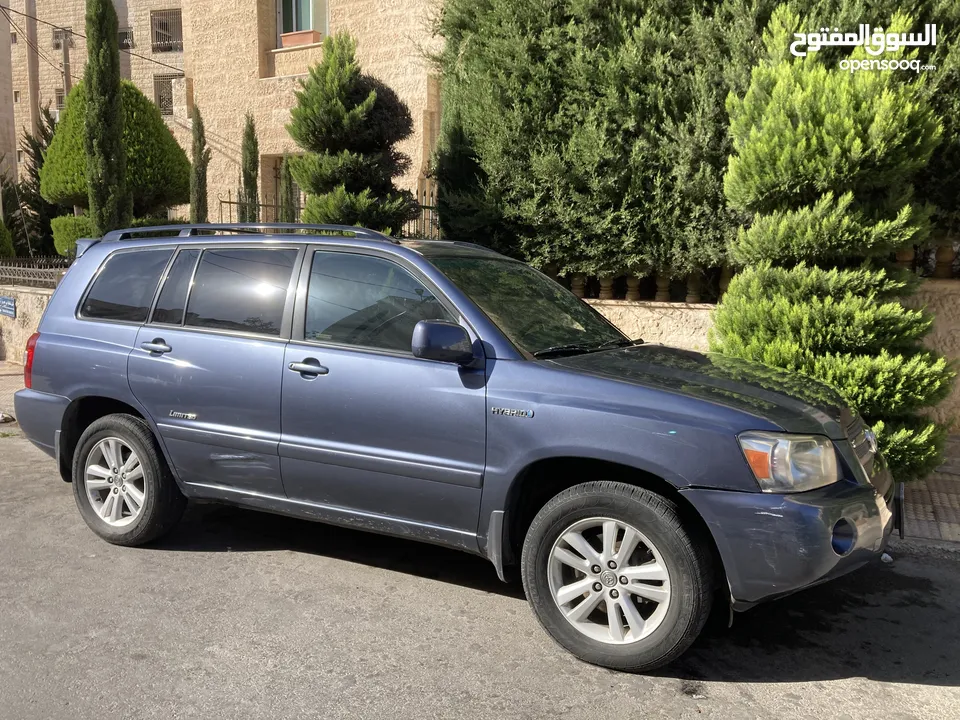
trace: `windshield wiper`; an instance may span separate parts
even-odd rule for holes
[[[641,343],[642,340],[635,341],[619,339],[613,339],[599,344],[577,343],[563,344],[546,348],[533,353],[533,356],[539,358],[560,355],[594,352],[619,347],[625,347]]]
[[[582,343],[571,343],[548,347],[544,349],[534,352],[533,356],[538,358],[566,354],[572,354],[588,352],[596,347],[593,345]]]

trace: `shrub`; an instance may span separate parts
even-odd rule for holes
[[[128,169],[126,181],[133,198],[133,210],[135,217],[146,216],[173,205],[185,204],[189,201],[190,165],[186,155],[165,124],[156,106],[129,81],[122,81],[122,101],[125,117],[123,137]],[[87,102],[84,82],[79,82],[71,91],[47,152],[46,161],[40,173],[42,195],[47,200],[61,205],[86,207],[89,201],[85,173],[86,162],[83,144],[83,128]]]
[[[720,352],[799,372],[832,385],[877,431],[880,444],[898,480],[919,477],[936,467],[945,430],[917,413],[948,395],[955,373],[945,360],[922,346],[933,320],[926,312],[905,308],[898,300],[917,284],[885,260],[893,250],[925,241],[930,231],[930,209],[914,202],[913,177],[927,165],[940,139],[941,127],[924,96],[920,82],[902,83],[881,72],[850,73],[829,69],[813,54],[795,61],[785,54],[800,19],[784,5],[775,12],[765,39],[771,60],[753,69],[750,86],[742,98],[732,94],[728,101],[734,150],[724,181],[726,195],[734,209],[753,216],[749,227],[739,229],[730,255],[749,267],[734,279],[716,312],[711,345]],[[896,15],[888,30],[898,32],[909,25],[909,19]]]
[[[0,257],[13,257],[16,255],[11,232],[4,223],[0,222]]]
[[[310,69],[309,77],[301,85],[287,130],[306,154],[288,159],[294,180],[309,194],[301,216],[304,222],[361,225],[398,234],[404,222],[415,215],[417,207],[411,193],[395,189],[393,180],[409,168],[410,160],[394,147],[413,132],[410,111],[392,90],[373,78],[362,74],[355,57],[355,43],[348,35],[341,33],[324,39],[323,61]]]
[[[74,254],[77,240],[83,238],[92,238],[97,237],[90,218],[86,216],[74,216],[70,215],[53,218],[51,224],[55,248],[60,255],[70,256]]]

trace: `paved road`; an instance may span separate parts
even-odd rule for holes
[[[0,438],[0,718],[336,718],[435,718],[756,718],[960,718],[960,554],[915,546],[901,548],[893,565],[878,564],[839,581],[740,615],[731,631],[718,621],[680,664],[652,677],[618,674],[582,664],[558,649],[539,629],[517,587],[501,585],[486,562],[447,550],[240,510],[206,505],[193,506],[174,535],[149,550],[107,546],[90,533],[76,512],[70,487],[55,477],[53,463],[21,438]]]

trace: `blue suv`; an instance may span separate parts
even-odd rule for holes
[[[539,623],[560,645],[589,663],[640,672],[668,663],[690,647],[718,599],[737,611],[851,571],[882,552],[899,516],[899,494],[869,429],[824,385],[768,367],[631,340],[559,284],[526,265],[478,246],[452,241],[396,241],[370,230],[332,226],[200,225],[112,232],[99,241],[84,240],[25,352],[25,388],[16,395],[16,411],[26,437],[56,460],[90,529],[110,543],[135,546],[158,539],[178,521],[188,498],[202,498],[449,546],[489,558],[502,580],[516,567]]]

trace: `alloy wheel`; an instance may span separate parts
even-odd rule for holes
[[[83,480],[86,494],[91,506],[101,520],[113,527],[121,527],[129,525],[139,517],[145,504],[147,491],[142,465],[135,451],[124,441],[116,437],[109,437],[97,442],[86,458]]]
[[[632,525],[607,517],[593,517],[578,521],[562,532],[552,547],[548,561],[548,580],[552,597],[568,622],[581,633],[597,641],[610,644],[626,644],[645,639],[662,624],[671,600],[670,575],[661,553],[647,537]]]

